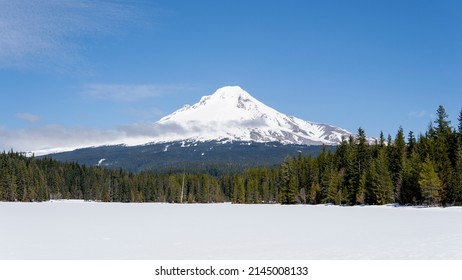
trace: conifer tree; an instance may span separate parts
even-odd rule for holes
[[[280,204],[297,204],[296,196],[297,197],[299,181],[298,183],[298,177],[296,176],[296,172],[292,165],[293,165],[291,157],[287,157],[281,167],[281,182],[282,186],[281,187],[279,197],[280,195]]]
[[[388,162],[385,151],[381,149],[378,156],[374,161],[371,170],[370,182],[371,186],[372,198],[374,202],[373,204],[380,204],[378,205],[386,204],[394,202],[395,195],[391,172],[389,171]]]
[[[363,172],[361,175],[360,179],[358,193],[357,191],[356,198],[356,203],[360,205],[364,205],[366,201],[366,194],[368,187],[368,179],[367,172]]]
[[[461,140],[462,142],[462,109],[459,114],[458,121],[459,121],[458,126],[458,134],[459,142],[462,143]]]
[[[419,180],[419,185],[421,189],[424,201],[425,204],[429,206],[440,205],[441,201],[442,182],[435,171],[433,162],[427,157],[425,161],[422,165],[422,169],[420,173]]]
[[[421,159],[419,153],[415,150],[413,150],[407,160],[404,166],[403,189],[402,195],[403,199],[402,204],[406,205],[408,204],[415,205],[421,202],[421,191],[419,185],[419,178],[422,164]]]
[[[440,105],[437,110],[437,120],[436,118],[435,123],[437,126],[437,132],[439,135],[444,134],[446,134],[451,131],[450,127],[450,123],[451,123],[448,119],[449,116],[448,115],[446,112],[445,108],[441,105]]]
[[[406,152],[407,150],[407,157],[410,157],[411,153],[414,151],[416,144],[416,140],[413,131],[410,131],[408,135],[408,140],[407,147]]]
[[[431,140],[431,145],[430,149],[435,171],[440,174],[442,189],[440,193],[442,203],[444,204],[449,201],[449,197],[446,196],[451,192],[453,177],[453,161],[455,164],[455,157],[456,153],[454,145],[454,140],[450,126],[450,121],[448,120],[448,116],[443,106],[440,105],[437,111],[437,119],[433,122],[437,125],[436,132]]]
[[[350,137],[344,154],[343,167],[345,173],[344,178],[344,183],[347,195],[347,204],[352,205],[356,205],[357,194],[359,186],[360,175],[359,172],[360,169],[357,160],[357,150],[355,141],[352,135]]]
[[[380,147],[383,147],[385,144],[385,138],[383,132],[384,131],[380,131],[379,144]]]
[[[341,205],[344,202],[345,198],[344,199],[345,194],[341,188],[342,184],[341,179],[342,181],[342,176],[341,174],[336,172],[332,172],[331,174],[331,178],[329,184],[328,190],[327,191],[327,195],[326,202],[328,203],[332,203],[337,205]]]
[[[402,188],[403,180],[403,168],[406,156],[406,145],[404,136],[404,132],[402,127],[400,127],[394,141],[393,145],[390,147],[391,151],[390,159],[391,173],[392,178],[394,187],[395,198],[396,202],[401,203],[403,202],[402,192],[403,192]]]
[[[367,142],[365,130],[360,127],[358,130],[358,134],[357,138],[355,142],[356,144],[354,156],[353,168],[349,167],[352,174],[351,181],[352,186],[350,196],[350,203],[353,205],[358,203],[358,198],[363,198],[363,193],[360,193],[361,181],[362,175],[368,170],[370,163],[370,159],[369,146]]]
[[[454,184],[451,195],[452,199],[452,204],[460,206],[461,204],[462,206],[462,143],[460,143],[458,149],[458,153],[457,160],[455,168]]]
[[[233,202],[236,203],[245,203],[245,196],[246,198],[245,189],[245,185],[243,176],[235,175],[233,179]]]

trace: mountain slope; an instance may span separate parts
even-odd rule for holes
[[[110,169],[117,169],[121,168],[128,171],[138,172],[148,170],[167,171],[180,171],[210,173],[212,169],[214,174],[235,172],[247,167],[260,166],[271,166],[280,164],[286,156],[295,156],[299,154],[317,156],[324,146],[295,145],[291,144],[286,145],[276,142],[268,143],[246,142],[235,141],[226,143],[214,141],[206,142],[173,142],[134,146],[105,146],[79,149],[72,151],[47,155],[49,157],[66,162],[76,162],[89,166],[100,166]],[[327,150],[336,149],[331,146],[326,146]]]
[[[107,168],[120,168],[136,172],[146,170],[171,170],[188,168],[192,170],[202,170],[217,169],[228,172],[251,166],[269,166],[281,163],[287,155],[294,156],[299,153],[316,155],[325,145],[327,149],[335,149],[335,145],[339,144],[343,137],[348,137],[352,133],[340,128],[306,121],[283,114],[265,105],[240,88],[236,86],[219,88],[213,95],[202,97],[199,102],[191,106],[187,105],[157,122],[142,128],[145,132],[142,138],[127,138],[122,142],[113,142],[107,146],[98,146],[48,155],[53,158],[63,161],[75,161],[82,164],[103,166]],[[118,146],[112,143],[123,143]]]
[[[285,115],[265,105],[237,86],[219,88],[213,95],[205,96],[197,103],[191,106],[187,105],[157,122],[156,126],[174,128],[167,133],[157,137],[153,142],[169,142],[186,140],[205,141],[220,141],[224,140],[264,142],[279,142],[283,144],[314,145],[335,145],[340,143],[343,135],[348,137],[351,133],[343,129],[328,125],[305,121],[295,117]]]

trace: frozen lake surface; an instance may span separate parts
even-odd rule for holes
[[[211,205],[137,204],[102,203],[77,201],[53,201],[42,203],[0,203],[0,259],[97,260],[141,260],[234,259],[252,259],[269,260],[273,259],[354,260],[380,259],[415,260],[462,259],[462,208],[421,208],[382,206],[372,207],[305,206],[209,204]]]

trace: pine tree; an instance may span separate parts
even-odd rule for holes
[[[437,132],[439,135],[442,134],[446,134],[446,133],[451,131],[450,124],[451,123],[448,119],[449,116],[448,115],[445,109],[441,104],[437,110],[437,120],[436,118],[435,123],[437,126]]]
[[[337,205],[341,205],[345,199],[344,197],[345,193],[343,191],[341,187],[342,183],[341,184],[342,176],[342,175],[336,172],[332,172],[330,181],[329,186],[327,192],[327,203],[332,203]]]
[[[260,202],[259,187],[258,177],[256,169],[250,169],[245,173],[246,181],[246,203],[258,203]]]
[[[433,162],[427,157],[425,161],[422,165],[422,169],[420,173],[419,180],[419,185],[421,189],[425,205],[431,205],[429,206],[436,205],[440,205],[441,201],[442,182],[438,177],[437,173],[435,171]]]
[[[440,176],[442,185],[442,189],[440,193],[442,203],[445,204],[450,201],[450,197],[448,196],[451,192],[453,177],[453,166],[455,162],[456,153],[454,145],[455,140],[452,136],[452,132],[448,118],[448,116],[443,106],[439,106],[437,113],[437,119],[433,122],[437,125],[435,134],[430,143],[430,149],[435,170]]]
[[[377,158],[373,163],[373,168],[371,168],[371,175],[370,181],[373,198],[376,203],[380,205],[386,204],[394,202],[395,196],[394,187],[392,179],[392,175],[390,171],[388,166],[388,162],[385,150],[381,149]]]
[[[281,187],[279,197],[280,195],[280,204],[296,204],[297,202],[298,187],[299,185],[298,177],[296,176],[296,172],[292,165],[293,165],[292,159],[290,157],[286,157],[286,159],[281,167]]]
[[[358,129],[357,146],[357,157],[358,171],[359,177],[362,173],[362,171],[367,169],[368,163],[368,146],[365,132],[361,127]]]
[[[407,150],[407,157],[410,157],[411,154],[414,150],[416,145],[416,140],[413,132],[411,130],[408,135],[408,142],[406,152]]]
[[[368,187],[368,179],[367,172],[363,172],[360,178],[359,187],[358,191],[356,195],[356,203],[360,205],[364,205],[366,201],[366,194]]]
[[[415,205],[421,202],[421,190],[419,186],[419,179],[422,163],[420,156],[417,150],[413,150],[410,155],[406,161],[404,166],[403,189],[402,197],[403,197],[403,205],[410,204]]]
[[[353,186],[353,193],[350,194],[352,199],[350,204],[364,203],[365,195],[365,189],[361,190],[361,179],[366,173],[370,166],[370,148],[367,142],[366,135],[365,131],[360,127],[358,130],[358,134],[356,142],[355,165],[355,170],[353,172],[352,182]]]
[[[352,205],[356,205],[357,194],[359,186],[360,175],[359,172],[359,166],[357,160],[357,151],[355,142],[353,137],[351,135],[345,150],[343,162],[343,168],[345,173],[344,178],[344,185],[346,190],[347,198],[347,204]]]
[[[462,143],[462,109],[459,114],[458,121],[459,121],[458,126],[458,133],[459,143]]]
[[[458,151],[458,155],[455,169],[454,184],[451,195],[452,199],[452,203],[459,206],[462,205],[462,143],[460,143]]]
[[[0,178],[0,193],[1,195],[0,200],[5,201],[12,201],[12,187],[13,189],[12,183],[13,181],[12,176],[6,167],[5,167],[1,169]]]
[[[246,195],[245,190],[245,184],[244,179],[243,177],[239,175],[235,175],[233,179],[233,202],[236,203],[245,203],[245,199]]]
[[[384,131],[380,131],[379,144],[380,147],[383,147],[385,144],[385,138],[383,132]]]
[[[400,127],[396,136],[392,147],[390,147],[391,151],[390,160],[390,169],[392,177],[394,188],[395,197],[395,201],[402,204],[403,202],[402,192],[403,192],[402,188],[403,180],[403,168],[406,156],[406,145],[404,136],[404,132],[402,127]]]

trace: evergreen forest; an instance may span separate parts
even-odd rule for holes
[[[253,167],[231,172],[187,172],[176,169],[169,172],[143,171],[138,173],[121,170],[110,170],[95,166],[88,166],[46,158],[28,157],[20,153],[11,151],[0,153],[0,201],[40,202],[55,199],[78,199],[108,202],[216,203],[222,202],[247,203],[315,204],[328,203],[338,205],[380,205],[396,203],[402,205],[449,206],[462,205],[462,110],[458,117],[458,127],[453,127],[443,106],[439,106],[435,119],[424,134],[416,135],[412,132],[405,134],[401,127],[393,137],[381,135],[373,144],[367,140],[365,130],[359,128],[356,135],[344,140],[335,150],[325,147],[317,156],[287,156],[282,164],[272,167]]]

